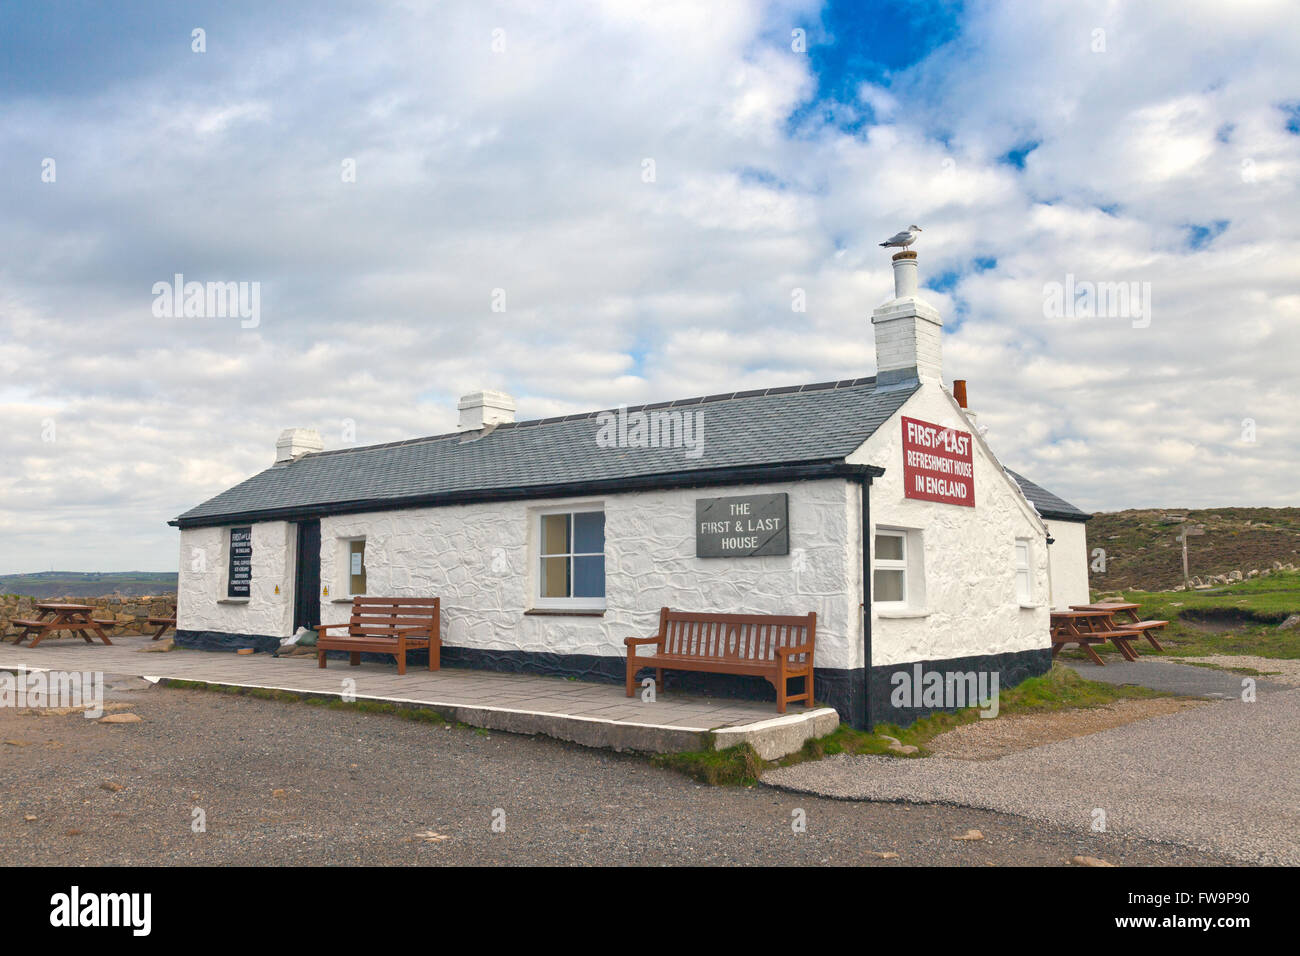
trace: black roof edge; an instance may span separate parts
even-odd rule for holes
[[[227,513],[184,520],[177,518],[167,522],[171,526],[186,529],[263,521],[307,519],[339,514],[348,514],[477,503],[568,497],[591,494],[616,494],[636,491],[784,481],[842,478],[869,482],[885,473],[880,466],[847,464],[841,458],[806,462],[739,466],[580,482],[571,482],[492,489],[482,489],[398,498],[364,499],[315,505]]]
[[[1071,521],[1079,523],[1083,523],[1089,521],[1094,516],[1091,514],[1081,513],[1071,513],[1052,510],[1048,510],[1038,509],[1040,516],[1045,519]]]

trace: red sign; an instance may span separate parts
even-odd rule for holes
[[[904,495],[909,498],[974,507],[972,440],[970,433],[902,416]]]

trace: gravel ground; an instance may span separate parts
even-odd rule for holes
[[[1216,669],[1192,666],[1173,659],[1160,660],[1144,657],[1135,662],[1129,662],[1117,657],[1102,668],[1085,661],[1065,661],[1064,663],[1086,679],[1118,685],[1132,684],[1186,696],[1239,699],[1243,688],[1243,676]],[[1256,679],[1256,690],[1260,693],[1291,690],[1289,685],[1271,677]],[[1243,663],[1246,658],[1234,658],[1243,662],[1235,666],[1255,666]],[[1258,668],[1275,670],[1280,668]]]
[[[160,864],[425,864],[628,864],[1065,865],[1076,855],[1094,856],[1119,865],[1212,865],[1232,862],[1223,856],[976,809],[846,802],[759,788],[708,788],[636,756],[589,750],[552,740],[443,727],[394,718],[191,690],[147,687],[122,681],[111,695],[143,719],[141,723],[101,724],[76,715],[45,716],[0,710],[0,860],[9,865]],[[190,830],[195,807],[206,813],[206,833]],[[491,832],[493,809],[505,810],[505,833]],[[792,832],[793,810],[806,812],[807,832]],[[972,828],[982,831],[984,840],[955,840]],[[879,852],[899,853],[899,859],[880,860]]]
[[[1292,686],[1300,686],[1300,660],[1268,658],[1251,655],[1213,655],[1209,656],[1179,658],[1183,661],[1211,664],[1224,669],[1241,668],[1250,668],[1267,675],[1264,680],[1273,683],[1283,683]],[[1240,681],[1240,675],[1236,679]]]
[[[989,760],[1049,743],[1088,735],[1155,716],[1207,705],[1206,701],[1184,698],[1121,699],[1110,705],[1053,712],[1008,715],[995,719],[980,720],[959,726],[932,739],[926,746],[931,752],[948,758],[968,760]]]
[[[1110,833],[1166,841],[1251,862],[1300,866],[1300,690],[1261,694],[1256,703],[1227,700],[981,762],[940,757],[904,761],[881,757],[842,756],[768,772],[762,780],[769,785],[844,799],[928,801],[997,810],[1067,827],[1090,828],[1095,808],[1104,809]]]

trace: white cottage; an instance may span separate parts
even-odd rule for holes
[[[916,671],[997,674],[1003,689],[1050,667],[1048,616],[1055,594],[1046,518],[997,459],[942,380],[940,316],[917,295],[916,253],[894,256],[895,297],[875,311],[876,377],[738,392],[518,423],[509,395],[486,391],[462,398],[458,432],[383,445],[324,451],[316,432],[289,429],[280,437],[275,465],[174,519],[181,532],[177,643],[193,647],[273,649],[298,627],[346,621],[352,595],[441,597],[442,664],[618,681],[624,677],[624,636],[653,634],[663,605],[684,610],[818,615],[815,695],[855,726],[908,721],[936,706],[891,693]],[[759,678],[683,673],[681,686],[708,693],[772,698],[772,688]],[[737,526],[726,518],[739,507],[763,518]]]

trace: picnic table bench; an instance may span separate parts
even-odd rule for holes
[[[776,689],[778,713],[785,714],[787,703],[801,701],[810,708],[813,703],[813,664],[815,648],[816,612],[803,616],[713,613],[675,611],[665,607],[661,609],[658,634],[650,637],[627,637],[626,694],[633,697],[636,674],[644,668],[655,668],[657,687],[662,687],[664,670],[681,670],[759,676],[767,680]],[[801,677],[804,681],[802,692],[793,695],[788,692],[788,679]],[[641,655],[636,651],[643,646],[654,646],[652,654]]]
[[[1128,630],[1137,630],[1157,651],[1164,651],[1163,647],[1151,632],[1164,628],[1169,622],[1165,620],[1142,620],[1139,613],[1140,605],[1126,602],[1108,602],[1104,603],[1081,605],[1071,605],[1071,610],[1082,611],[1104,610],[1114,614],[1122,613],[1127,615],[1129,619],[1118,623],[1118,627]]]
[[[117,622],[96,620],[90,617],[94,606],[53,602],[34,605],[38,612],[36,618],[11,620],[9,624],[22,629],[13,643],[19,644],[28,637],[32,638],[29,647],[34,648],[53,631],[69,631],[79,635],[89,644],[94,644],[89,632],[93,632],[106,645],[113,644],[104,632],[105,627],[112,628]]]
[[[1106,666],[1104,661],[1091,645],[1111,641],[1126,660],[1135,661],[1139,658],[1130,641],[1140,636],[1141,632],[1114,624],[1110,610],[1083,610],[1073,609],[1069,611],[1052,611],[1050,616],[1052,656],[1056,657],[1062,647],[1072,643],[1077,644],[1095,664]]]
[[[175,616],[170,617],[162,616],[152,616],[147,619],[148,625],[158,627],[152,638],[153,642],[159,640],[169,628],[175,629],[177,620]]]
[[[345,624],[321,625],[317,627],[318,667],[326,668],[326,650],[350,651],[350,666],[359,666],[362,652],[394,655],[399,674],[406,674],[406,654],[409,649],[428,648],[428,670],[440,669],[440,598],[386,598],[354,597],[349,622]],[[327,635],[328,630],[346,628],[346,633],[335,636]]]

